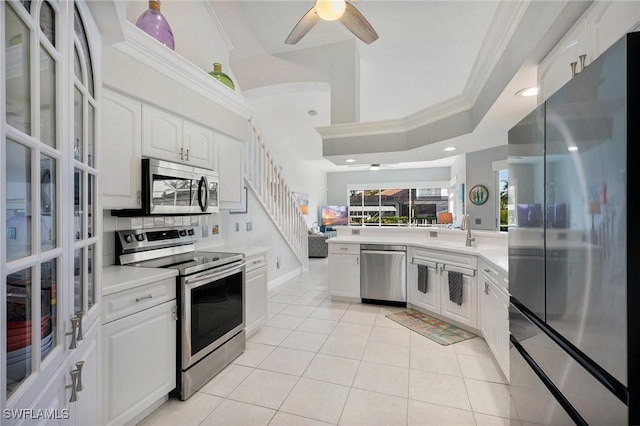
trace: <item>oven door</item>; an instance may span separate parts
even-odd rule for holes
[[[244,302],[245,286],[245,262],[237,264],[224,266],[183,278],[181,288],[182,299],[181,304],[181,370],[186,370],[245,328]]]

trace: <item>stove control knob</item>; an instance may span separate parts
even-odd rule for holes
[[[195,235],[195,233],[194,229],[189,229],[188,231],[188,235],[191,236]]]
[[[145,235],[143,234],[136,234],[136,236],[135,237],[137,241],[144,241],[145,239]]]
[[[127,243],[131,243],[133,240],[133,234],[128,234],[124,236],[124,238],[126,242]]]
[[[179,235],[184,237],[185,236],[187,235],[187,231],[185,230],[180,230],[179,233]]]

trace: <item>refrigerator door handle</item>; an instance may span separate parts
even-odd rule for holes
[[[535,373],[558,402],[562,406],[566,412],[577,425],[584,426],[588,426],[587,422],[571,404],[562,393],[549,378],[539,365],[535,361],[513,335],[510,335],[510,341],[514,348],[518,351],[533,371]]]

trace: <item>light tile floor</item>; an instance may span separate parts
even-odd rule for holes
[[[142,421],[139,425],[359,425],[519,425],[518,420],[510,420],[509,389],[484,340],[478,337],[449,346],[442,346],[389,320],[385,315],[400,308],[330,301],[328,294],[326,259],[310,259],[310,271],[274,288],[269,295],[269,319],[260,330],[248,338],[245,352],[186,402],[172,398]]]

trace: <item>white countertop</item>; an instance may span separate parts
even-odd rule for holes
[[[506,272],[508,271],[508,246],[479,245],[474,245],[471,247],[466,247],[464,242],[443,240],[441,241],[425,241],[425,238],[406,235],[395,236],[375,236],[349,236],[331,238],[326,241],[328,244],[341,243],[374,244],[384,244],[407,245],[415,247],[462,253],[472,255],[481,256],[499,268]]]
[[[102,296],[148,284],[174,277],[178,275],[178,271],[173,269],[137,267],[114,265],[103,267],[102,274]]]
[[[212,251],[228,253],[241,253],[248,257],[263,253],[268,251],[271,247],[261,246],[237,245],[223,245],[201,244],[196,245],[196,250],[203,251]]]

